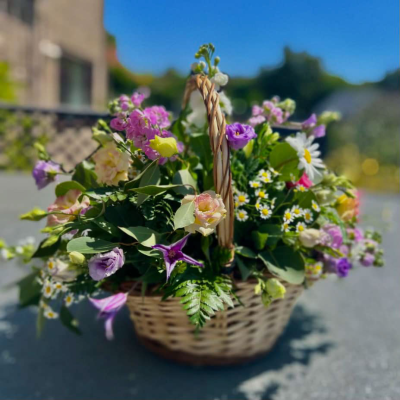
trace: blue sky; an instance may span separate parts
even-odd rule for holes
[[[399,66],[399,0],[243,0],[204,0],[200,1],[178,0],[105,0],[105,28],[117,37],[118,57],[123,64],[135,72],[148,72],[159,74],[171,66],[185,73],[194,60],[193,56],[200,44],[211,42],[216,45],[216,54],[221,57],[221,69],[231,75],[250,76],[256,74],[262,66],[274,66],[282,60],[284,46],[288,45],[295,51],[306,51],[321,58],[326,69],[330,72],[355,83],[381,79],[387,71],[391,71]]]

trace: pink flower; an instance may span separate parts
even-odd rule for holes
[[[225,206],[220,196],[213,191],[207,191],[197,196],[191,195],[186,195],[182,200],[182,205],[194,201],[195,205],[195,221],[190,225],[184,228],[185,230],[191,233],[198,231],[204,236],[207,236],[214,232],[215,228],[226,215],[226,211]]]
[[[359,214],[359,196],[357,192],[356,197],[352,198],[344,194],[339,197],[337,201],[336,209],[338,213],[342,220],[347,222],[357,218]]]
[[[290,188],[296,187],[300,185],[304,186],[306,188],[311,188],[309,187],[313,186],[313,182],[309,179],[308,174],[304,172],[301,178],[296,182],[286,182],[287,187]]]
[[[252,108],[252,116],[258,116],[262,115],[264,110],[263,109],[263,108],[257,105],[254,105]]]
[[[145,95],[137,92],[134,92],[131,98],[133,105],[137,107],[140,107],[141,103],[144,101],[145,97]]]
[[[75,219],[78,214],[84,213],[86,209],[90,206],[90,201],[87,196],[83,196],[82,200],[80,201],[77,199],[81,196],[82,192],[76,189],[70,189],[65,195],[58,197],[54,203],[48,207],[48,212],[58,212],[63,214],[53,214],[48,216],[47,222],[47,226],[53,226],[66,223]]]
[[[266,121],[266,118],[264,116],[260,115],[259,116],[251,117],[249,120],[249,124],[254,127],[257,125],[262,123]]]
[[[144,113],[145,117],[149,120],[150,124],[155,125],[156,125],[161,128],[165,128],[169,126],[170,126],[169,113],[163,106],[153,106],[144,109]]]
[[[110,124],[111,128],[118,131],[122,131],[126,129],[128,125],[128,121],[124,121],[122,118],[118,117],[111,119]]]

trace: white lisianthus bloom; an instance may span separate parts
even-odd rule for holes
[[[233,110],[233,107],[231,101],[224,92],[220,92],[219,95],[219,101],[221,108],[226,114],[231,115]]]
[[[227,85],[229,79],[228,75],[225,74],[220,72],[217,72],[211,80],[212,83],[215,83],[217,91],[221,87]]]
[[[205,125],[206,121],[206,110],[203,99],[200,93],[197,90],[191,93],[189,101],[189,105],[192,111],[187,117],[187,122],[192,125],[201,128]]]
[[[326,169],[322,161],[319,157],[321,153],[317,149],[319,148],[319,144],[313,143],[314,137],[312,136],[308,137],[305,133],[301,132],[297,132],[295,137],[288,137],[286,140],[292,148],[296,150],[299,158],[299,162],[298,169],[304,169],[310,179],[314,181],[314,179],[322,176],[320,169]]]

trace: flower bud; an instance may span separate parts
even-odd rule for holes
[[[69,253],[69,257],[70,261],[74,264],[81,265],[85,263],[86,259],[84,255],[76,251],[72,251],[74,252]]]
[[[278,279],[274,278],[272,278],[267,281],[266,285],[266,289],[267,293],[271,296],[272,299],[276,299],[283,298],[286,292],[286,290],[285,286],[280,283]]]
[[[29,212],[21,215],[20,214],[20,219],[22,220],[39,221],[44,218],[47,214],[48,213],[36,207]]]
[[[112,141],[112,139],[106,132],[99,130],[96,128],[94,128],[92,138],[100,144],[103,145],[107,144],[107,143]]]
[[[112,132],[112,136],[111,134],[113,140],[117,143],[124,143],[124,140],[123,139],[118,133],[114,132],[113,134]]]
[[[179,152],[177,147],[177,143],[175,138],[171,137],[163,138],[157,135],[156,135],[154,139],[150,140],[150,147],[161,155],[161,157],[170,157]]]
[[[263,292],[261,297],[263,305],[266,307],[267,307],[271,304],[273,299],[271,297],[268,293],[264,292]]]
[[[316,229],[310,228],[312,229],[307,229],[301,232],[300,231],[299,238],[300,242],[303,246],[308,248],[312,248],[318,244],[319,244],[324,233],[321,231]]]

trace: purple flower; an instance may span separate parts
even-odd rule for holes
[[[316,114],[312,114],[309,118],[302,123],[302,129],[308,132],[316,138],[319,138],[325,136],[325,125],[317,125],[317,119]]]
[[[357,228],[351,229],[353,228],[348,228],[347,231],[348,236],[350,240],[355,240],[353,241],[358,242],[364,239],[363,233],[361,229]]]
[[[168,280],[172,272],[178,261],[183,261],[190,264],[200,266],[198,267],[203,267],[203,264],[195,260],[182,252],[183,247],[185,246],[190,235],[190,233],[183,238],[175,243],[169,246],[165,245],[155,245],[151,247],[162,252],[164,259],[166,267],[167,275],[167,280]]]
[[[90,259],[88,263],[90,276],[96,281],[99,281],[113,274],[124,265],[125,259],[124,255],[122,250],[116,247],[111,251],[107,253],[101,253],[94,256]]]
[[[90,302],[100,311],[98,317],[105,319],[105,328],[106,336],[108,340],[113,340],[114,336],[112,327],[114,319],[117,313],[125,304],[127,300],[127,293],[118,293],[118,294],[105,298],[101,299],[97,299],[89,298]]]
[[[118,131],[122,131],[126,129],[128,125],[128,122],[125,121],[118,117],[111,119],[110,124],[111,128]]]
[[[145,108],[143,112],[145,116],[150,122],[150,124],[155,125],[156,125],[161,128],[165,128],[169,126],[170,126],[171,123],[169,119],[169,112],[162,106],[151,106],[153,107],[149,107]]]
[[[131,98],[133,105],[137,107],[140,107],[141,103],[144,101],[145,97],[145,95],[137,92],[134,92]]]
[[[341,230],[339,227],[333,224],[328,224],[324,226],[323,225],[322,230],[327,234],[322,240],[322,244],[326,246],[331,246],[332,248],[339,249],[343,242],[343,238]]]
[[[39,160],[36,164],[33,170],[32,174],[36,184],[39,190],[45,187],[50,183],[57,180],[57,174],[61,172],[60,166],[52,161],[47,161]]]
[[[342,277],[347,277],[349,271],[352,267],[352,265],[348,259],[346,258],[342,258],[338,260],[336,260],[336,272],[339,277],[344,278]]]
[[[226,126],[226,132],[227,138],[229,142],[230,147],[237,150],[242,148],[252,139],[256,138],[257,134],[255,133],[254,128],[248,125],[243,125],[239,123],[235,123]]]
[[[366,253],[362,258],[360,261],[361,265],[366,266],[364,267],[368,267],[372,265],[373,265],[374,261],[375,261],[375,257],[374,255],[370,253]]]

